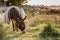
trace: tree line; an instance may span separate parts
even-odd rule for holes
[[[2,4],[6,3],[7,6],[12,5],[17,5],[15,6],[21,5],[28,2],[26,1],[28,0],[0,0],[0,3],[4,3]]]

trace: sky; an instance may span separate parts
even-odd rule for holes
[[[51,5],[60,5],[60,0],[29,0],[28,3],[25,4],[32,5],[42,5],[42,4],[50,6]]]

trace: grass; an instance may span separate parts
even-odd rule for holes
[[[47,24],[49,25],[45,26],[44,30],[40,33],[40,36],[43,37],[49,37],[47,36],[52,37],[57,37],[55,38],[60,37],[60,34],[53,28],[54,27],[50,25],[52,24]]]
[[[0,40],[4,40],[3,39],[5,36],[6,35],[4,30],[3,29],[3,25],[1,21],[0,23]]]
[[[3,29],[6,34],[4,38],[4,40],[60,40],[60,37],[54,38],[56,37],[48,37],[48,36],[44,38],[45,37],[40,38],[41,35],[39,34],[42,33],[43,29],[44,31],[45,26],[47,26],[47,23],[51,23],[53,25],[57,25],[60,23],[56,22],[58,23],[56,24],[55,18],[57,18],[57,20],[60,20],[60,16],[58,15],[52,15],[40,14],[41,15],[35,14],[37,15],[32,16],[32,12],[30,15],[30,13],[26,11],[27,19],[25,20],[26,28],[26,33],[24,34],[23,35],[19,29],[19,32],[13,31],[12,29],[12,25],[11,24],[7,25],[8,24],[3,24]],[[52,26],[57,32],[58,33],[60,34],[59,32],[60,32],[59,28],[55,28],[55,26]],[[50,26],[47,30],[49,32],[48,30],[50,29],[50,31],[54,32],[52,31],[54,30],[51,30]],[[2,20],[0,20],[1,22],[2,24]],[[42,13],[42,12],[41,11],[41,13]],[[2,16],[2,15],[1,14],[1,16]]]

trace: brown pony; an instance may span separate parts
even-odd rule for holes
[[[26,33],[25,32],[25,24],[24,20],[26,19],[26,15],[24,19],[23,20],[21,16],[20,16],[18,11],[13,7],[13,9],[12,7],[8,13],[9,22],[10,21],[12,21],[13,31],[16,31],[14,30],[18,31],[19,28],[22,32]]]

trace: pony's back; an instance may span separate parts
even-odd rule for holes
[[[4,22],[8,23],[7,22],[10,20],[8,19],[11,18],[11,20],[14,16],[15,19],[19,17],[22,19],[26,18],[25,17],[25,14],[23,8],[18,9],[20,8],[16,6],[11,6],[9,7],[8,8],[6,12],[5,11],[3,18],[2,18]],[[11,16],[9,18],[8,17],[8,16]],[[10,14],[11,14],[12,15],[10,15]],[[18,14],[20,15],[17,15]],[[5,21],[5,20],[6,20],[7,21]]]
[[[15,19],[20,18],[19,13],[14,7],[13,8],[12,7],[8,13],[9,18],[10,16],[10,19]]]

